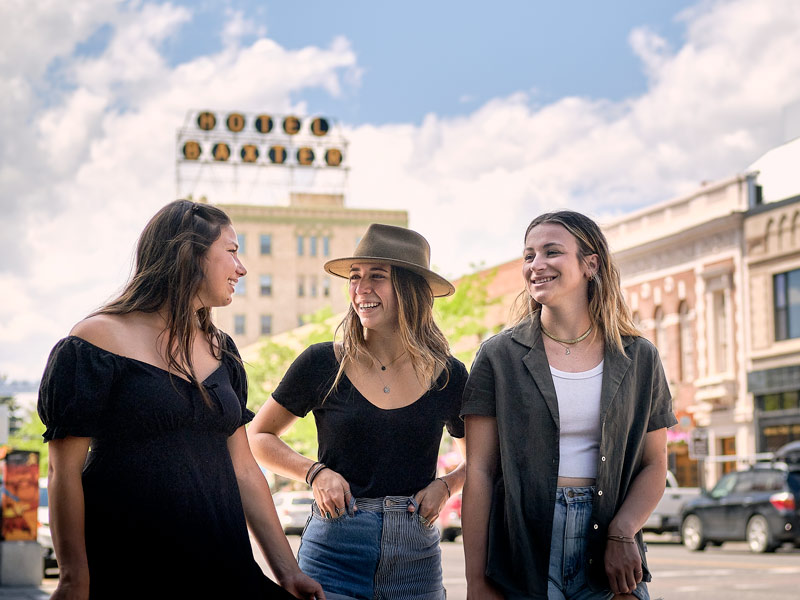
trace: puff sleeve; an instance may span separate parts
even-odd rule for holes
[[[96,437],[103,431],[104,415],[107,409],[116,371],[116,357],[79,338],[72,336],[63,339],[57,343],[51,352],[41,381],[37,406],[39,415],[46,428],[43,438],[48,441],[69,436],[82,437]]]
[[[239,401],[242,414],[241,420],[239,426],[245,425],[252,421],[256,414],[247,408],[248,390],[248,385],[246,372],[240,355],[236,346],[231,337],[225,334],[225,340],[227,353],[224,354],[226,367],[228,371],[230,383]]]

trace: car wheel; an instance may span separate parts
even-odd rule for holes
[[[702,523],[700,519],[697,515],[689,514],[683,521],[681,529],[682,542],[687,549],[691,551],[702,551],[705,547],[707,541],[703,538]]]
[[[763,515],[755,515],[747,522],[746,533],[746,540],[751,551],[757,553],[771,552],[775,550],[777,546],[772,537],[767,520]]]

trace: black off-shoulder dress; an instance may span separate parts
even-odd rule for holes
[[[255,416],[246,407],[246,377],[240,362],[225,354],[220,366],[202,382],[212,401],[206,404],[196,386],[153,365],[106,351],[74,335],[58,342],[51,353],[40,387],[38,411],[46,427],[45,441],[71,436],[91,437],[90,451],[82,475],[85,503],[85,533],[92,599],[144,598],[292,598],[263,574],[253,557],[235,473],[227,445],[228,437]],[[227,348],[236,354],[234,342],[227,338]]]

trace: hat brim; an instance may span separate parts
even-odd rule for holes
[[[413,263],[400,260],[381,257],[358,256],[330,260],[324,264],[324,270],[331,274],[345,279],[349,278],[352,265],[356,263],[379,263],[404,268],[421,276],[428,282],[434,297],[446,297],[451,295],[455,292],[455,288],[449,281],[430,270]]]

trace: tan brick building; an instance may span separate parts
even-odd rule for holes
[[[230,216],[239,237],[240,256],[248,271],[247,276],[241,279],[231,306],[216,312],[215,321],[221,329],[231,334],[238,346],[243,347],[252,343],[262,336],[290,330],[302,324],[307,316],[328,305],[336,313],[345,311],[348,303],[344,280],[329,276],[321,267],[330,258],[350,255],[370,223],[376,222],[407,227],[408,217],[407,211],[368,209],[353,209],[345,207],[343,194],[308,194],[292,193],[288,206],[218,205]]]
[[[748,214],[744,224],[749,285],[748,301],[750,317],[748,330],[749,354],[747,362],[748,386],[754,411],[755,449],[759,452],[771,452],[788,442],[800,440],[800,195],[785,200],[754,207]]]

